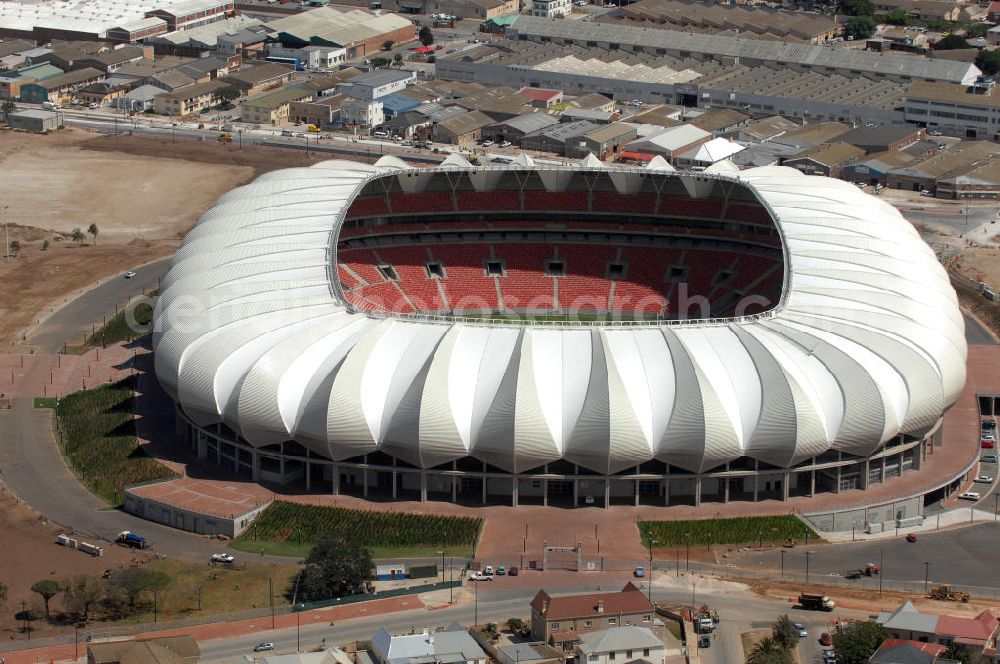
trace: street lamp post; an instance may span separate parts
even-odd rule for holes
[[[686,572],[690,572],[690,545],[691,541],[690,534],[688,534],[686,544]]]
[[[652,600],[651,595],[652,591],[653,569],[653,564],[652,545],[654,544],[654,540],[651,537],[648,541],[649,559],[649,566],[648,589],[648,600],[652,605]]]
[[[300,637],[300,611],[296,610],[296,635],[297,645],[296,652],[301,652]]]
[[[809,580],[810,561],[810,557],[813,553],[806,551],[805,554],[806,559],[805,574],[805,578],[807,584]]]
[[[675,545],[675,576],[679,579],[679,546]]]
[[[782,581],[784,577],[784,567],[786,551],[785,549],[781,549],[780,551],[781,563],[780,561],[781,576]]]
[[[453,581],[453,561],[452,557],[449,557],[449,604],[453,604],[453,592],[454,588]]]
[[[445,580],[444,577],[444,550],[439,550],[438,553],[441,557],[441,581],[443,584]]]
[[[879,595],[882,596],[883,578],[884,574],[883,559],[883,550],[884,549],[880,548],[879,579]]]
[[[474,620],[474,627],[478,625],[478,592],[479,582],[475,582],[475,597]]]
[[[925,574],[924,591],[925,595],[928,591],[929,577],[929,567],[930,563],[925,561],[924,563],[925,569]]]

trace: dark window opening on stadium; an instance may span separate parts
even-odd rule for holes
[[[378,271],[383,278],[388,281],[398,281],[399,279],[398,275],[396,271],[392,265],[383,264],[377,266]]]
[[[626,264],[619,262],[612,262],[608,264],[607,271],[607,278],[610,280],[618,280],[626,278]]]
[[[442,264],[438,262],[427,262],[425,266],[428,278],[445,278],[445,272]]]
[[[547,260],[545,266],[545,272],[546,276],[553,276],[560,277],[566,275],[566,265],[564,261],[560,260]]]
[[[486,276],[505,276],[505,271],[503,261],[487,261],[485,265]]]
[[[620,47],[620,45],[616,43],[610,43],[608,46],[610,51],[611,50],[618,50]]]
[[[686,279],[687,273],[687,267],[683,266],[672,266],[668,269],[667,276],[667,281],[676,282],[682,282]]]

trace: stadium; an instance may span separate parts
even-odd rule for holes
[[[603,166],[591,158],[577,165],[539,165],[524,157],[501,167],[475,168],[456,154],[436,168],[415,168],[392,156],[367,165],[343,160],[272,172],[223,196],[187,236],[161,286],[153,336],[157,377],[176,404],[179,431],[198,455],[252,480],[383,500],[439,500],[471,505],[677,505],[779,499],[859,489],[920,468],[929,444],[964,385],[967,347],[956,296],[932,251],[893,207],[845,182],[778,167],[677,172],[659,157],[643,169]]]

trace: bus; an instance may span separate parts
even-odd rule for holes
[[[265,61],[290,65],[297,71],[305,71],[305,67],[301,61],[297,58],[276,56],[266,56]]]

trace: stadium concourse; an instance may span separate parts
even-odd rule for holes
[[[178,425],[193,453],[249,480],[375,500],[432,500],[466,505],[689,506],[716,513],[727,504],[866,494],[904,474],[921,476],[941,438],[941,418],[963,391],[967,350],[956,296],[935,256],[894,208],[846,183],[781,168],[738,170],[724,162],[704,172],[677,172],[659,158],[642,169],[607,167],[590,158],[578,166],[537,166],[524,156],[509,166],[476,169],[455,154],[436,169],[416,169],[391,156],[369,165],[335,161],[270,173],[223,196],[187,237],[161,286],[154,335],[156,376],[176,405]],[[923,502],[916,498],[896,506],[897,519],[918,516]]]

